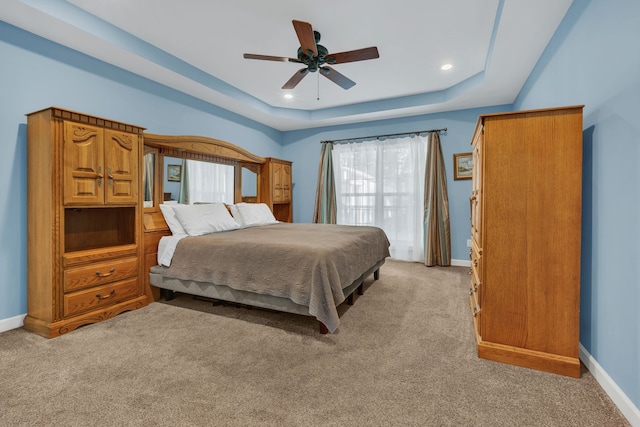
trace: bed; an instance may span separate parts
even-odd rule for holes
[[[150,269],[150,284],[162,289],[314,317],[318,320],[320,333],[334,332],[340,324],[337,307],[346,300],[352,304],[354,291],[362,294],[364,280],[373,273],[376,280],[380,269],[389,253],[389,242],[384,232],[376,227],[350,226],[319,224],[285,223],[276,221],[264,205],[240,203],[239,207],[249,209],[261,208],[267,218],[262,222],[224,226],[209,213],[204,230],[194,227],[191,234],[179,232],[161,239],[158,254],[158,265]],[[169,206],[162,211],[178,210],[178,216],[184,219],[183,211],[192,210],[200,212],[215,210],[227,221],[233,217],[225,215],[225,208],[213,204],[205,206]],[[216,231],[205,230],[213,221]],[[193,214],[196,219],[203,213]],[[166,216],[170,225],[173,219]]]
[[[335,332],[340,323],[337,308],[342,302],[353,303],[355,294],[364,292],[363,282],[371,275],[378,280],[380,268],[389,254],[389,243],[382,229],[371,227],[292,223],[291,199],[276,196],[276,188],[291,188],[290,184],[273,181],[277,171],[274,166],[278,159],[260,157],[228,142],[200,136],[171,136],[145,133],[144,186],[144,246],[145,292],[152,301],[178,292],[251,306],[315,317],[321,333]],[[231,164],[235,169],[234,204],[206,203],[198,205],[179,205],[164,201],[164,170],[164,158],[177,158]],[[255,192],[245,193],[245,184],[254,184],[247,187]]]

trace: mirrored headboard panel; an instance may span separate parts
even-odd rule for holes
[[[166,164],[165,166],[165,158],[182,159],[226,164],[234,166],[234,202],[248,201],[255,202],[259,200],[258,192],[260,187],[258,183],[261,165],[265,162],[264,158],[255,155],[233,144],[220,140],[199,136],[175,136],[151,134],[145,133],[144,138],[145,149],[143,189],[145,196],[145,212],[159,212],[159,206],[165,199],[164,188]]]
[[[158,181],[156,176],[158,171],[156,169],[158,154],[158,150],[154,148],[145,146],[144,148],[143,165],[143,186],[142,190],[143,194],[144,208],[153,208],[157,203],[155,196],[155,188]]]

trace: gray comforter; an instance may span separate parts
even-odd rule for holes
[[[182,239],[178,244],[170,266],[164,273],[165,277],[226,285],[235,289],[291,299],[297,304],[309,307],[309,313],[325,324],[330,331],[334,332],[340,322],[336,308],[346,297],[343,290],[379,261],[389,256],[389,243],[384,231],[376,227],[317,224],[279,223]]]

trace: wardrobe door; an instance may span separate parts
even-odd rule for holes
[[[138,150],[138,135],[105,129],[105,157],[106,203],[111,204],[117,203],[122,204],[137,202],[137,192],[138,182],[137,178]]]
[[[64,122],[64,166],[63,170],[64,178],[63,182],[64,204],[103,204],[104,200],[104,148],[103,129],[89,125],[71,122]]]

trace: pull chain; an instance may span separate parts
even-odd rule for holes
[[[319,73],[320,73],[318,70],[317,77],[317,101],[321,100],[320,99],[319,87],[319,83],[320,79],[319,78]]]

